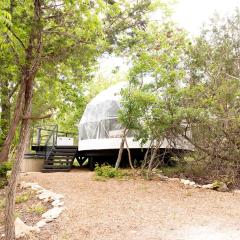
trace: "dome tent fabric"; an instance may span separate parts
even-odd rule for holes
[[[79,140],[109,138],[111,134],[111,131],[121,130],[121,125],[117,119],[120,106],[121,94],[120,96],[121,89],[127,86],[127,82],[121,82],[103,91],[90,101],[85,110],[79,124],[79,134],[80,132]]]

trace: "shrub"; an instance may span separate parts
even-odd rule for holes
[[[12,163],[8,161],[9,162],[7,162],[0,164],[0,177],[2,178],[6,178],[7,176],[7,172],[11,170],[12,166]]]
[[[125,176],[125,174],[119,170],[109,165],[104,165],[100,166],[97,164],[95,168],[95,172],[97,176],[101,177],[110,178],[121,177]]]
[[[18,204],[28,201],[31,197],[32,192],[29,191],[29,192],[21,194],[21,195],[16,196],[16,201],[15,199],[16,204]]]
[[[5,187],[7,184],[8,183],[6,178],[1,178],[0,176],[0,189]]]
[[[46,212],[47,208],[46,210],[46,207],[41,204],[38,204],[29,208],[29,212],[34,213],[38,215],[41,215]]]

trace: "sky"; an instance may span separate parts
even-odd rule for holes
[[[214,12],[216,11],[221,15],[231,15],[236,7],[240,7],[240,0],[178,0],[178,2],[175,6],[174,9],[173,18],[179,25],[187,30],[192,34],[194,35],[198,35],[200,31],[202,25],[207,22],[210,17],[213,16]]]
[[[172,18],[179,26],[186,29],[192,36],[196,36],[200,33],[201,27],[204,23],[207,23],[210,17],[212,17],[215,12],[217,12],[221,15],[225,16],[227,15],[231,15],[236,7],[240,7],[240,0],[178,0],[173,9],[173,14]],[[116,67],[119,66],[121,71],[127,71],[128,67],[125,60],[121,58],[117,57],[104,57],[99,60],[101,61],[100,66],[100,71],[105,77],[111,75],[111,71]],[[157,12],[152,15],[152,20],[159,20],[159,13]]]

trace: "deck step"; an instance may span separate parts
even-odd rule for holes
[[[42,172],[46,172],[63,171],[69,171],[75,158],[78,148],[77,146],[55,146],[51,151],[47,159],[45,159],[43,168]]]

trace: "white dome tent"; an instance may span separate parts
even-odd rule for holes
[[[119,131],[121,131],[121,125],[117,119],[118,112],[120,108],[120,101],[121,97],[120,93],[122,88],[126,87],[126,83],[121,82],[103,91],[90,101],[85,110],[79,124],[79,150],[101,149],[112,148],[120,148],[116,146],[116,141],[112,142],[111,140],[114,139],[114,132],[115,134]]]
[[[121,94],[121,89],[126,88],[127,86],[127,82],[121,82],[103,91],[90,101],[85,110],[79,124],[79,140],[78,149],[81,153],[82,151],[87,152],[95,151],[95,156],[97,156],[96,150],[97,151],[111,151],[120,149],[121,137],[123,129],[118,120],[118,112],[120,108]],[[141,146],[139,142],[134,140],[133,136],[129,137],[128,135],[127,139],[128,143],[130,149],[139,149],[139,150],[148,148],[149,144],[144,145],[146,146]],[[177,144],[176,149],[191,150],[190,146],[183,140]],[[169,143],[165,140],[162,144],[160,148],[169,148]]]

